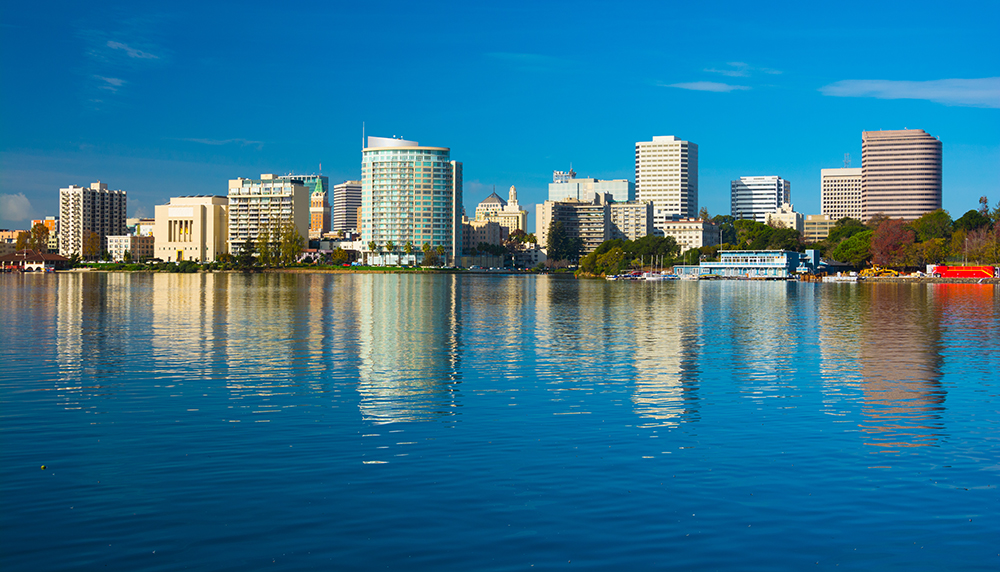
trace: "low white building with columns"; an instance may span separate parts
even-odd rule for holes
[[[154,241],[155,257],[165,261],[178,262],[184,260],[190,260],[204,262],[215,262],[221,254],[227,253],[229,202],[226,196],[192,196],[172,197],[168,205],[159,205],[155,207]]]

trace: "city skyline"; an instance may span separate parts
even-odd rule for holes
[[[100,180],[129,194],[128,216],[152,216],[155,207],[180,194],[223,194],[227,180],[267,173],[324,173],[333,184],[360,179],[362,131],[446,145],[465,165],[464,205],[468,214],[495,187],[517,186],[523,204],[544,203],[552,171],[574,167],[581,177],[634,180],[634,144],[668,134],[699,145],[699,208],[727,215],[731,180],[758,174],[779,174],[794,183],[796,211],[820,213],[820,169],[842,167],[845,152],[860,167],[862,130],[924,129],[943,144],[943,206],[955,218],[975,207],[981,195],[1000,201],[1000,80],[991,40],[1000,9],[980,3],[958,3],[944,14],[927,3],[844,4],[837,19],[810,8],[725,4],[711,8],[649,4],[607,9],[554,3],[427,12],[409,4],[276,9],[252,3],[239,10],[180,3],[168,11],[143,11],[123,2],[92,8],[68,3],[56,10],[16,4],[4,11],[1,63],[10,88],[2,91],[4,137],[0,138],[0,228],[26,228],[31,219],[58,214],[58,188]],[[230,31],[261,25],[295,34],[296,42],[236,42]],[[610,33],[591,42],[570,42],[580,28],[597,24]],[[337,34],[308,34],[303,22],[338,23]],[[746,35],[761,27],[782,31],[771,37]],[[449,68],[449,76],[425,72],[435,66]],[[628,43],[613,31],[628,29]]]

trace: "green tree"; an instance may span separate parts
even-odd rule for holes
[[[395,252],[395,243],[391,240],[386,243],[386,249],[389,254],[391,254]]]
[[[736,218],[730,215],[717,215],[712,218],[712,222],[719,226],[721,237],[721,243],[726,244],[737,244],[738,236],[734,225]]]
[[[281,228],[280,241],[278,248],[280,264],[287,266],[294,263],[302,252],[303,242],[303,238],[292,223],[287,223]]]
[[[923,242],[921,245],[922,249],[922,258],[926,263],[935,264],[939,264],[945,261],[949,254],[946,240],[943,238],[935,238]]]
[[[843,240],[863,231],[868,230],[864,223],[859,220],[848,217],[843,217],[837,221],[831,230],[827,238],[828,243],[835,246]]]
[[[547,255],[550,260],[557,261],[563,260],[571,262],[577,262],[582,246],[582,241],[577,237],[572,237],[568,235],[562,222],[554,222],[550,223],[547,241]]]
[[[990,225],[992,221],[989,216],[984,216],[980,211],[974,210],[969,210],[952,224],[955,231],[961,230],[967,232],[979,229]]]
[[[123,260],[126,264],[130,264],[132,261],[132,255],[130,251],[126,250],[123,255]]]
[[[710,219],[708,208],[703,206],[699,211],[699,215],[698,217],[700,220],[707,221]]]
[[[407,241],[404,246],[403,249],[404,253],[408,255],[412,254],[414,250],[414,247],[412,241]]]
[[[855,234],[839,243],[832,253],[832,258],[838,261],[850,264],[856,267],[865,266],[871,258],[871,241],[874,231],[866,230]]]
[[[948,212],[942,209],[938,209],[923,215],[908,225],[916,232],[916,239],[921,242],[937,238],[945,239],[950,237],[952,233],[952,220]]]
[[[257,259],[260,265],[264,267],[270,267],[276,265],[279,261],[279,257],[275,255],[274,240],[270,227],[264,227],[259,230],[255,243],[255,248],[257,255]]]
[[[337,247],[333,252],[331,256],[331,262],[336,265],[341,265],[347,262],[349,257],[347,252],[343,248]]]

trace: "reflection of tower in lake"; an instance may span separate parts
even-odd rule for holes
[[[89,273],[67,273],[57,275],[58,280],[57,353],[60,369],[60,384],[82,388],[83,393],[106,395],[114,392],[112,384],[120,384],[122,370],[127,370],[126,355],[136,333],[132,329],[148,300],[131,297],[136,278],[129,274]]]
[[[698,346],[703,321],[702,290],[696,282],[654,282],[629,289],[626,307],[634,322],[633,335],[635,372],[632,399],[635,413],[644,420],[640,427],[673,427],[681,423],[697,420],[697,392],[699,379]]]
[[[456,414],[459,359],[459,341],[460,299],[457,277],[453,275],[431,275],[393,274],[389,275],[365,275],[357,281],[356,292],[359,303],[359,322],[360,365],[358,391],[361,397],[359,407],[364,420],[378,424],[409,421],[423,421]]]
[[[892,284],[869,284],[863,291],[861,302],[865,308],[865,320],[861,331],[860,352],[860,369],[864,400],[862,430],[868,434],[869,445],[891,448],[929,446],[943,430],[939,413],[943,408],[945,393],[939,382],[941,374],[941,355],[940,306],[934,298],[933,290],[924,285]]]

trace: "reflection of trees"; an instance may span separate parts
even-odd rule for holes
[[[939,413],[943,408],[945,393],[939,382],[941,376],[940,329],[940,307],[934,302],[931,290],[923,285],[891,284],[867,284],[860,302],[865,308],[865,320],[861,331],[860,350],[862,389],[864,397],[862,430],[869,434],[869,445],[891,448],[925,446],[935,441],[943,429]]]
[[[406,421],[425,421],[438,417],[456,414],[458,388],[460,299],[456,275],[366,275],[358,276],[355,295],[358,300],[359,318],[360,367],[358,389],[361,396],[359,407],[364,420],[379,424]]]

